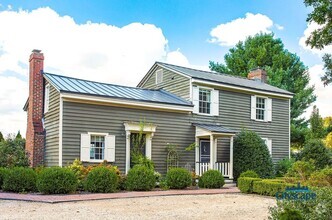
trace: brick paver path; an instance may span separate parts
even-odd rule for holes
[[[93,193],[80,194],[58,195],[52,195],[30,194],[22,194],[12,193],[0,192],[0,199],[5,200],[16,200],[36,202],[55,203],[68,202],[83,201],[94,200],[111,199],[130,198],[147,197],[162,196],[185,195],[200,195],[217,194],[236,193],[240,192],[237,187],[233,186],[228,187],[224,187],[221,189],[208,189],[186,190],[175,190],[159,191],[137,192],[129,192],[107,193],[109,194],[103,193],[97,193],[99,194]]]

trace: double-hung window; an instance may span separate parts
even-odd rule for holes
[[[95,135],[91,135],[90,146],[90,160],[104,160],[105,144],[105,136]]]
[[[211,90],[200,88],[199,91],[199,113],[210,114],[211,110]]]
[[[272,100],[271,98],[253,95],[252,97],[251,95],[251,119],[256,121],[271,122],[272,120]]]
[[[256,97],[256,119],[259,120],[263,120],[264,122],[266,115],[266,98]]]
[[[105,160],[109,162],[114,162],[115,160],[115,137],[114,135],[110,135],[107,133],[92,133],[88,132],[90,133],[82,133],[81,136],[81,150],[80,155],[81,161],[90,162],[101,162]]]

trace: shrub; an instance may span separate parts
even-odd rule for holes
[[[78,180],[78,190],[83,190],[84,188],[84,181],[88,173],[92,168],[90,169],[88,169],[84,167],[82,162],[78,159],[75,159],[72,164],[70,164],[66,167],[73,172]]]
[[[126,185],[126,189],[128,190],[141,191],[148,191],[154,188],[155,187],[156,179],[154,173],[154,171],[146,167],[146,166],[137,165],[130,169],[127,175]]]
[[[77,178],[73,172],[67,168],[55,167],[49,167],[51,168],[46,168],[41,171],[38,175],[37,182],[37,187],[40,192],[46,194],[66,194],[71,192],[75,192],[77,188],[78,182]]]
[[[121,174],[123,175],[120,175],[118,184],[118,188],[121,190],[125,190],[126,189],[126,185],[127,175]]]
[[[253,182],[253,186],[252,191],[255,193],[262,195],[272,196],[276,196],[276,193],[284,191],[288,186],[294,186],[294,184],[290,184],[282,182],[279,180],[275,180],[265,179],[265,180]]]
[[[322,187],[323,186],[332,186],[332,168],[326,168],[321,170],[313,172],[310,177],[308,183],[309,185],[314,186]]]
[[[268,148],[264,142],[255,132],[251,131],[242,130],[241,132],[237,134],[234,140],[234,178],[237,179],[241,173],[248,170],[252,170],[256,172],[259,176],[263,178],[272,177],[274,173],[272,160]]]
[[[318,139],[312,139],[314,140],[309,140],[306,144],[301,153],[301,160],[307,161],[312,160],[316,168],[321,169],[327,166],[332,165],[332,160],[330,151],[327,149],[322,141]]]
[[[240,174],[240,177],[245,177],[256,178],[260,178],[258,174],[254,171],[250,170],[248,170]]]
[[[113,192],[117,189],[118,185],[118,178],[117,174],[113,171],[105,167],[95,167],[95,168],[91,170],[87,176],[85,183],[85,189],[90,192],[99,193],[108,193]]]
[[[280,215],[280,216],[279,220],[303,220],[303,218],[301,214],[298,210],[289,208],[285,208],[285,209]]]
[[[259,178],[242,177],[241,177],[237,179],[237,185],[240,191],[244,193],[252,193],[253,191],[253,183],[256,181],[261,181],[261,179]]]
[[[201,188],[221,188],[225,183],[223,175],[218,171],[216,170],[207,170],[199,179],[198,186]]]
[[[7,138],[9,139],[0,142],[0,167],[5,167],[9,168],[18,166],[27,167],[30,165],[29,160],[27,155],[25,151],[25,139],[12,137]]]
[[[0,190],[2,188],[3,182],[4,179],[6,174],[7,174],[8,170],[5,168],[0,167]]]
[[[6,172],[5,173],[2,187],[4,191],[21,192],[26,192],[35,191],[36,187],[36,178],[37,176],[33,169],[29,168],[19,167],[15,167],[10,169]]]
[[[166,180],[167,186],[168,186],[172,189],[183,189],[190,186],[192,181],[192,177],[190,172],[187,170],[183,168],[173,168],[169,170],[166,175]]]
[[[292,166],[295,161],[295,159],[291,158],[292,159],[285,158],[277,162],[275,169],[276,171],[276,176],[281,177],[285,175]]]
[[[316,193],[316,199],[306,201],[296,200],[290,200],[278,201],[276,207],[269,208],[271,216],[270,218],[275,220],[279,220],[283,214],[287,209],[296,210],[302,215],[303,219],[332,219],[332,187],[319,187],[310,189]]]
[[[286,175],[288,177],[294,177],[298,178],[303,181],[306,181],[314,171],[315,169],[315,167],[312,161],[296,161],[289,170]]]

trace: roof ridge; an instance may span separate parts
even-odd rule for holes
[[[103,84],[106,85],[115,86],[127,88],[142,90],[158,91],[157,90],[159,89],[149,89],[137,87],[134,87],[122,85],[117,84],[107,83],[95,81],[89,80],[78,78],[73,77],[69,76],[66,76],[58,74],[51,73],[45,72],[42,73],[45,74],[46,74],[60,77],[65,78],[78,80],[87,82]]]

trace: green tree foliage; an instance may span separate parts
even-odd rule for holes
[[[313,138],[321,138],[324,136],[323,121],[323,120],[319,113],[319,109],[315,106],[314,107],[309,120],[310,124],[310,137]]]
[[[14,136],[10,136],[5,140],[1,142],[0,143],[0,167],[4,167],[25,166],[29,166],[29,160],[27,155],[25,151],[25,139],[20,139],[12,137]]]
[[[20,132],[19,130],[15,138],[16,139],[22,139],[22,137],[20,133]]]
[[[211,70],[223,73],[246,77],[251,69],[258,67],[262,67],[267,71],[268,77],[268,83],[272,85],[289,91],[294,93],[294,97],[291,101],[291,115],[292,123],[297,127],[303,123],[305,119],[299,119],[299,118],[309,106],[312,103],[317,99],[313,92],[315,87],[309,85],[309,78],[308,69],[296,54],[291,53],[285,49],[282,41],[278,38],[274,38],[274,34],[259,34],[253,37],[249,37],[243,42],[239,42],[235,47],[230,49],[228,54],[225,55],[225,65],[210,61],[210,68]]]
[[[0,142],[4,141],[4,138],[2,132],[0,132]]]
[[[312,32],[306,41],[306,44],[311,46],[311,48],[323,49],[327,46],[332,45],[332,0],[304,0],[305,5],[308,7],[313,7],[313,11],[308,15],[307,20],[308,23],[315,22],[320,26]],[[327,85],[332,82],[332,54],[325,54],[323,57],[324,67],[325,71],[325,75],[321,78],[324,84]]]
[[[263,140],[253,131],[243,130],[237,134],[234,140],[234,178],[237,179],[242,172],[249,170],[255,171],[259,176],[264,178],[273,176],[274,172],[272,160],[267,147]]]
[[[332,165],[332,161],[331,152],[325,146],[323,142],[319,139],[311,139],[306,144],[301,153],[301,159],[305,161],[308,161],[313,160],[313,162],[316,168],[321,169],[327,166],[331,166]]]

